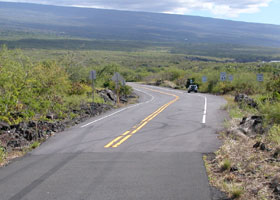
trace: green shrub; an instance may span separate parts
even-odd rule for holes
[[[87,85],[85,81],[80,79],[80,82],[71,82],[70,76],[74,76],[74,73],[80,73],[80,71],[71,70],[71,75],[67,69],[68,65],[62,67],[54,61],[47,61],[35,63],[31,63],[27,57],[23,56],[20,51],[10,50],[4,47],[5,48],[0,49],[0,121],[4,121],[11,124],[16,124],[22,121],[43,119],[47,113],[56,113],[61,118],[67,117],[67,113],[73,108],[78,108],[83,103],[91,101],[87,96],[92,90],[90,85]],[[103,101],[97,97],[98,103]]]
[[[231,161],[227,159],[225,159],[222,164],[221,166],[221,170],[224,171],[229,170],[231,167]]]
[[[72,83],[72,85],[71,89],[69,93],[71,95],[82,95],[92,92],[92,87],[88,85],[83,83],[75,82],[76,83]]]
[[[104,104],[105,103],[104,99],[100,97],[96,92],[94,95],[94,102],[97,103]]]
[[[272,124],[280,124],[280,102],[274,102],[272,103],[268,101],[269,102],[262,103],[264,104],[259,104],[259,108],[260,112],[265,118],[267,122],[267,123]]]
[[[20,52],[16,52],[5,49],[0,50],[0,120],[2,120],[12,124],[25,120],[32,119],[37,115],[44,116],[46,113],[56,111],[63,103],[63,99],[67,94],[71,86],[68,76],[64,69],[58,66],[55,62],[49,61],[35,64],[31,64]]]
[[[36,141],[34,142],[30,145],[31,150],[32,149],[34,149],[40,146],[40,142],[38,141]]]

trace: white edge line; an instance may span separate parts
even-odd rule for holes
[[[204,112],[202,122],[204,125],[206,122],[207,108],[207,97],[205,97],[205,101]]]
[[[80,127],[83,128],[90,125],[102,120],[103,120],[116,114],[128,109],[144,104],[152,102],[155,98],[154,96],[147,93],[138,89],[132,88],[135,90],[143,93],[151,97],[151,99],[145,102],[139,103],[132,106],[130,106],[126,108],[124,108],[113,113],[103,117],[99,119],[93,121],[82,126]]]
[[[197,96],[204,98],[204,107],[202,120],[202,124],[206,124],[207,110],[207,97],[202,95],[197,94]]]
[[[197,95],[204,98],[205,100],[205,102],[203,114],[202,123],[205,124],[206,123],[207,109],[207,97],[199,95]]]

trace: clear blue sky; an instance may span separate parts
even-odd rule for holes
[[[115,9],[120,10],[141,11],[162,13],[179,14],[192,15],[210,17],[242,21],[264,23],[275,24],[280,25],[280,0],[0,0],[1,1],[34,3],[43,4],[65,6],[90,7],[94,8]]]

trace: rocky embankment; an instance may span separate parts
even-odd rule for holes
[[[279,146],[270,144],[267,140],[267,136],[269,129],[264,122],[264,117],[262,116],[250,115],[252,116],[246,116],[241,119],[232,119],[230,122],[230,126],[220,135],[224,143],[216,153],[208,156],[205,160],[209,176],[210,184],[227,193],[230,197],[225,199],[258,200],[263,199],[280,200],[280,150]],[[245,105],[257,108],[258,106],[254,100],[243,94],[235,95],[235,101],[241,107]]]
[[[45,117],[49,120],[41,121],[35,121],[22,122],[18,124],[12,125],[2,122],[0,122],[0,145],[7,152],[9,152],[18,149],[18,150],[27,147],[35,141],[43,141],[56,133],[60,132],[72,126],[80,123],[92,117],[97,116],[115,107],[117,99],[116,95],[112,91],[107,89],[97,90],[98,95],[103,98],[106,104],[91,103],[83,104],[77,109],[70,110],[69,114],[70,113],[74,114],[75,117],[62,119],[59,119],[55,114],[51,113]],[[129,100],[133,98],[137,98],[135,94],[128,96],[121,96],[119,101],[123,104],[129,102]]]

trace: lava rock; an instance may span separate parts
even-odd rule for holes
[[[121,98],[120,96],[120,101],[124,103],[127,103],[128,101],[126,97],[122,96]]]
[[[273,192],[279,195],[280,195],[280,186],[276,186],[278,187],[275,187]]]
[[[270,188],[272,188],[274,193],[278,195],[280,195],[280,176],[275,176],[272,180],[270,184]]]
[[[254,137],[258,134],[264,134],[265,130],[263,126],[263,117],[261,116],[253,116],[249,117],[244,117],[240,123],[239,130],[243,132],[246,135],[250,137]]]
[[[236,166],[232,166],[230,169],[230,172],[234,172],[239,170],[238,169]]]
[[[253,145],[253,148],[257,148],[260,147],[261,142],[258,141],[258,142]]]
[[[277,148],[274,153],[273,156],[276,160],[279,156],[280,158],[280,148]]]
[[[28,127],[36,128],[37,124],[35,121],[29,121],[28,123]]]
[[[10,125],[4,122],[0,122],[0,130],[4,130],[5,131],[10,129]]]
[[[1,146],[11,150],[15,148],[21,148],[29,145],[33,142],[37,140],[42,140],[46,139],[52,135],[56,132],[61,132],[67,127],[75,125],[80,123],[90,118],[90,117],[98,115],[104,112],[113,108],[113,106],[106,104],[102,104],[93,103],[81,105],[79,109],[74,109],[78,116],[73,119],[71,118],[65,119],[62,121],[51,122],[45,121],[36,121],[22,122],[18,124],[14,125],[9,125],[0,121],[0,128],[1,132],[0,137]]]
[[[263,142],[260,146],[260,150],[265,151],[266,149],[266,147],[264,143]]]
[[[98,90],[97,93],[103,98],[105,102],[117,102],[117,98],[116,95],[113,93],[114,92],[108,89],[103,89],[105,90]]]
[[[240,103],[244,103],[251,107],[256,108],[257,108],[258,105],[257,104],[253,99],[249,97],[245,94],[237,94],[235,97],[234,101]]]

